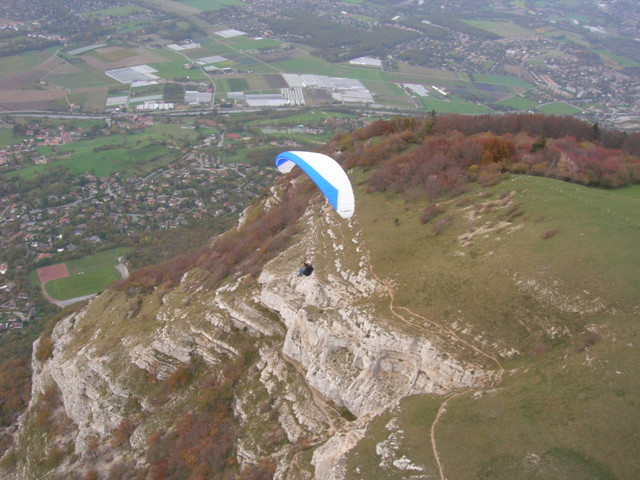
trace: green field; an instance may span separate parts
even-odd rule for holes
[[[491,32],[502,37],[518,37],[535,35],[535,32],[511,22],[503,21],[468,20],[463,20],[463,22],[474,27]]]
[[[101,86],[107,86],[115,83],[115,80],[94,70],[83,68],[80,72],[59,74],[55,73],[46,76],[43,80],[49,84],[71,89],[83,88]]]
[[[421,208],[417,204],[398,217],[402,228],[394,228],[396,234],[386,238],[383,232],[398,214],[395,205],[387,195],[364,195],[356,199],[362,206],[359,214],[372,231],[369,246],[379,275],[392,275],[391,281],[397,282],[396,301],[427,316],[455,321],[456,315],[450,308],[452,301],[469,318],[482,323],[482,329],[490,337],[495,335],[504,339],[509,335],[507,327],[514,329],[512,343],[521,335],[520,341],[526,343],[527,334],[516,325],[519,314],[532,328],[546,328],[528,319],[525,311],[514,309],[514,304],[523,301],[522,294],[515,294],[512,277],[496,272],[496,262],[504,269],[544,283],[546,277],[562,280],[563,289],[578,296],[573,301],[569,292],[566,301],[580,303],[579,298],[589,291],[589,297],[606,299],[609,305],[634,305],[638,302],[636,277],[640,276],[640,250],[634,247],[640,239],[640,201],[637,188],[626,190],[627,195],[618,194],[616,190],[597,190],[560,181],[528,176],[514,176],[495,187],[497,192],[509,190],[517,192],[514,202],[523,209],[520,229],[509,234],[503,230],[490,236],[480,236],[468,247],[451,246],[456,237],[470,228],[462,210],[447,208],[454,219],[449,233],[441,238],[436,237],[411,219],[419,214]],[[480,297],[482,279],[510,284],[509,291],[492,290],[492,299]],[[430,277],[413,278],[407,273],[414,262],[425,266],[419,271],[430,271]],[[428,237],[429,249],[413,251],[412,255],[403,256],[400,251],[408,246],[425,244]],[[536,322],[565,322],[563,317],[547,317],[541,314],[546,307],[539,305],[541,317]],[[495,223],[501,214],[499,210],[482,217],[484,222]],[[543,233],[556,228],[559,232],[549,240],[543,240]],[[544,258],[553,258],[553,262],[540,272],[539,266]],[[451,258],[455,250],[466,252],[465,256]],[[501,255],[495,259],[489,259],[492,251]],[[401,258],[405,259],[407,265],[397,265]],[[397,243],[400,234],[405,241]],[[397,259],[387,265],[391,258]]]
[[[214,77],[214,81],[216,85],[216,91],[219,93],[223,93],[241,91],[249,91],[249,85],[248,81],[244,78],[234,78]]]
[[[24,72],[36,67],[55,54],[59,47],[52,47],[41,51],[34,51],[16,55],[8,56],[0,58],[0,77],[6,77],[16,75]]]
[[[583,110],[578,108],[564,102],[554,102],[538,107],[537,110],[541,113],[552,115],[569,115],[579,113]]]
[[[187,17],[199,14],[202,10],[193,7],[185,4],[181,2],[170,0],[148,0],[148,3],[158,8],[167,12],[175,14],[179,16]]]
[[[51,166],[63,166],[76,173],[88,172],[100,177],[107,176],[119,171],[126,176],[133,174],[143,175],[159,167],[166,165],[174,160],[179,156],[180,152],[158,142],[170,139],[181,139],[190,141],[196,138],[198,134],[195,130],[181,129],[172,124],[157,124],[142,133],[124,136],[116,135],[70,143],[58,146],[55,153],[51,147],[38,147],[38,153],[54,159],[45,165],[35,165],[12,172],[8,175],[19,175],[25,178],[31,178]]]
[[[363,83],[373,94],[383,96],[391,96],[406,97],[406,94],[398,84],[389,82],[371,81],[364,81]]]
[[[120,272],[114,267],[119,263],[118,258],[123,256],[127,248],[118,248],[75,260],[64,262],[69,272],[68,277],[46,282],[45,287],[48,294],[59,301],[98,293],[112,283],[122,278]]]
[[[236,49],[243,51],[258,49],[263,48],[269,48],[276,47],[283,44],[283,42],[277,40],[269,39],[257,39],[247,38],[246,36],[242,36],[226,40],[225,43]]]
[[[0,146],[4,146],[17,144],[26,137],[20,136],[14,136],[12,128],[0,128]]]
[[[220,160],[224,163],[240,163],[238,164],[248,163],[248,158],[247,154],[249,149],[244,147],[230,153],[223,151],[220,156]],[[261,155],[267,158],[275,158],[275,155],[279,152],[276,150],[284,150],[280,147],[276,147],[269,145],[254,147],[250,149],[252,154],[255,158]],[[225,144],[234,143],[236,142],[225,140]]]
[[[197,9],[201,11],[209,11],[218,10],[226,6],[231,5],[242,5],[242,2],[237,0],[185,0],[178,3]]]
[[[74,103],[82,106],[83,111],[92,111],[96,112],[103,111],[105,107],[107,88],[90,91],[73,91],[66,97],[70,103]]]
[[[640,415],[635,399],[640,395],[640,354],[633,339],[639,336],[637,317],[640,262],[640,188],[636,186],[618,190],[600,190],[540,177],[512,176],[481,193],[476,188],[451,201],[441,203],[451,221],[445,232],[437,236],[417,219],[427,201],[412,201],[385,193],[365,194],[363,186],[357,190],[358,218],[376,275],[394,285],[394,304],[421,315],[435,340],[440,326],[451,327],[483,350],[497,356],[503,347],[518,350],[514,358],[498,357],[507,372],[495,389],[464,393],[450,401],[435,430],[438,452],[447,478],[494,480],[522,479],[539,480],[555,478],[598,480],[637,478],[638,465],[635,461]],[[406,398],[399,407],[371,425],[367,435],[349,455],[347,478],[369,478],[406,479],[399,469],[384,476],[373,473],[372,464],[379,465],[375,442],[390,436],[384,429],[391,416],[397,416],[399,451],[426,468],[423,475],[438,478],[429,441],[429,429],[443,398],[431,394]],[[476,236],[464,247],[459,237],[480,225],[496,225],[513,207],[522,209],[511,225]],[[466,215],[473,210],[479,215],[472,223]],[[352,175],[357,184],[365,178],[357,172]],[[484,201],[495,206],[489,210],[483,207]],[[513,193],[512,206],[504,199]],[[535,468],[526,460],[535,458]]]
[[[614,53],[607,50],[597,50],[596,52],[602,57],[616,63],[621,67],[636,67],[640,66],[640,62],[625,56],[619,55],[614,54]]]
[[[148,65],[157,70],[156,75],[164,79],[178,79],[187,77],[192,80],[209,82],[209,77],[198,68],[188,70],[184,68],[187,59],[182,58],[182,60],[169,62],[157,63],[151,63]]]
[[[476,114],[480,114],[490,112],[489,108],[483,105],[475,104],[466,102],[463,100],[454,98],[455,101],[438,100],[431,97],[420,97],[420,100],[427,111],[435,110],[436,112],[449,113]]]
[[[238,52],[218,40],[206,39],[201,42],[201,47],[199,48],[182,51],[181,54],[184,54],[194,61],[200,58],[209,56],[220,55],[229,58],[233,55],[238,55]],[[175,59],[176,52],[166,49],[171,53],[169,59]]]
[[[518,110],[532,110],[538,107],[538,103],[532,100],[518,96],[514,96],[498,102],[498,104],[506,106]]]
[[[99,49],[91,51],[89,54],[101,61],[107,63],[114,62],[128,58],[136,55],[136,52],[130,49],[124,48],[119,48],[108,52],[104,52]]]
[[[85,18],[88,18],[96,16],[126,16],[134,13],[146,11],[143,8],[131,5],[127,6],[123,6],[101,9],[82,13],[81,15]]]

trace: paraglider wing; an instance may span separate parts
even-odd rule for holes
[[[320,153],[303,151],[287,151],[279,154],[274,162],[281,173],[289,173],[295,165],[299,166],[316,184],[340,216],[347,219],[353,215],[355,208],[355,201],[352,187],[348,177],[343,169],[335,160],[328,156]]]

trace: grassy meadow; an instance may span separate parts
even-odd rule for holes
[[[632,478],[640,470],[634,460],[640,434],[635,428],[640,422],[636,399],[640,393],[639,353],[637,349],[640,271],[640,190],[637,186],[616,190],[594,189],[541,177],[509,176],[490,188],[475,187],[459,197],[439,202],[445,213],[425,225],[418,220],[426,202],[410,196],[402,198],[384,193],[366,194],[361,187],[356,191],[357,214],[375,274],[393,286],[395,308],[408,308],[434,332],[434,340],[450,331],[499,360],[506,373],[493,390],[462,393],[451,400],[435,431],[437,446],[445,475],[449,480],[474,478],[491,480],[565,478],[594,480]],[[401,427],[400,451],[414,452],[411,460],[424,468],[423,472],[436,476],[428,430],[444,398],[430,395],[407,398],[391,415],[373,423],[370,432],[349,457],[350,473],[368,471],[381,461],[368,437],[379,439],[392,435],[383,429],[392,416]],[[405,478],[403,471],[390,469],[385,479]],[[359,184],[366,178],[366,172],[353,171],[352,181]],[[484,367],[497,371],[498,365],[487,358]],[[441,219],[446,219],[441,229],[435,226]]]
[[[14,136],[12,128],[0,128],[0,146],[4,146],[16,144],[20,142],[25,137],[21,136]]]

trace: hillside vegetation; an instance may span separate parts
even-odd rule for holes
[[[455,115],[376,122],[362,129],[335,137],[322,149],[345,165],[356,190],[356,215],[349,221],[339,221],[307,178],[293,171],[249,206],[237,227],[214,239],[209,247],[167,263],[139,270],[42,338],[36,351],[37,372],[51,370],[52,385],[41,378],[16,440],[1,466],[25,479],[30,471],[56,478],[72,470],[80,478],[116,478],[126,470],[131,478],[184,479],[211,478],[272,478],[276,470],[282,478],[354,478],[525,479],[626,479],[640,476],[637,447],[640,441],[638,328],[640,269],[640,175],[637,138],[573,120],[537,116],[465,117]],[[366,372],[386,396],[407,376],[415,345],[437,346],[436,363],[419,373],[432,392],[409,395],[372,416],[358,414],[377,399],[348,399],[342,394]],[[393,351],[367,371],[367,349],[382,340],[381,351]],[[317,269],[308,281],[294,277],[301,260],[311,258]],[[438,370],[445,365],[469,381],[458,388]],[[325,351],[310,355],[323,336],[337,335]],[[69,421],[62,406],[95,402],[77,409]],[[402,337],[412,339],[406,351],[394,352]],[[343,446],[333,458],[323,450]]]
[[[453,115],[376,122],[368,127],[333,139],[323,150],[342,160],[357,188],[357,225],[362,228],[374,273],[390,286],[396,307],[405,311],[418,332],[425,330],[441,344],[466,342],[483,353],[486,367],[505,371],[501,384],[481,395],[471,391],[452,398],[438,427],[438,446],[448,478],[630,478],[640,473],[640,466],[633,460],[640,422],[636,403],[640,382],[636,338],[640,273],[640,186],[640,165],[637,136],[605,131],[571,118],[518,115],[473,118]],[[221,278],[223,273],[250,273],[289,243],[286,238],[314,187],[307,181],[304,194],[289,194],[286,201],[217,241],[213,256],[202,252],[197,262]],[[394,413],[408,431],[399,451],[413,451],[426,440],[441,401],[430,396],[408,400]],[[368,441],[355,449],[349,463],[353,478],[377,464],[375,450]],[[370,427],[374,438],[390,434],[374,422]],[[432,454],[428,448],[418,449],[428,465]],[[385,478],[404,478],[402,471]]]

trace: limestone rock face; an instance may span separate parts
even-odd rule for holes
[[[82,472],[126,457],[130,468],[145,471],[148,439],[156,432],[171,429],[175,416],[190,410],[197,389],[189,387],[160,401],[161,387],[179,369],[200,358],[213,375],[226,363],[242,355],[242,345],[248,341],[257,346],[258,357],[234,394],[234,414],[240,425],[236,446],[237,461],[246,466],[268,457],[277,462],[276,479],[305,478],[296,444],[315,449],[310,467],[318,479],[341,478],[345,455],[364,436],[368,421],[406,396],[421,393],[445,393],[456,389],[480,387],[490,382],[492,374],[479,367],[481,362],[465,363],[449,352],[409,315],[392,307],[392,290],[373,272],[357,223],[340,220],[330,211],[312,207],[303,218],[306,225],[304,238],[264,266],[257,282],[246,282],[241,277],[213,292],[202,287],[203,272],[189,271],[175,289],[165,294],[129,295],[108,290],[94,299],[88,306],[57,323],[51,336],[54,346],[51,357],[42,362],[33,357],[33,397],[15,436],[18,450],[33,440],[28,425],[48,390],[58,390],[65,417],[75,426],[66,433],[73,443],[73,452],[46,473],[53,478],[65,472]],[[35,451],[23,447],[25,457],[17,470],[17,479],[37,478]],[[311,277],[297,277],[297,270],[303,261],[311,261],[317,268]],[[131,426],[124,446],[114,440],[126,425]],[[277,448],[272,439],[276,427],[283,432]],[[261,433],[268,424],[272,437]]]
[[[403,326],[411,325],[410,320],[390,309],[389,291],[371,272],[365,249],[359,245],[357,228],[352,225],[338,225],[329,213],[319,225],[309,224],[309,233],[300,244],[308,251],[303,256],[308,260],[319,256],[316,252],[323,251],[322,256],[332,258],[334,262],[321,266],[311,277],[299,277],[292,273],[285,274],[291,261],[283,255],[265,267],[259,279],[261,303],[279,314],[287,328],[282,353],[303,366],[307,383],[337,404],[346,408],[357,417],[374,415],[408,395],[423,393],[444,393],[458,388],[477,387],[491,380],[487,374],[474,366],[466,366],[440,350],[425,336],[407,333]],[[351,242],[338,243],[337,238],[352,238]],[[333,245],[333,251],[328,252],[320,246]]]

